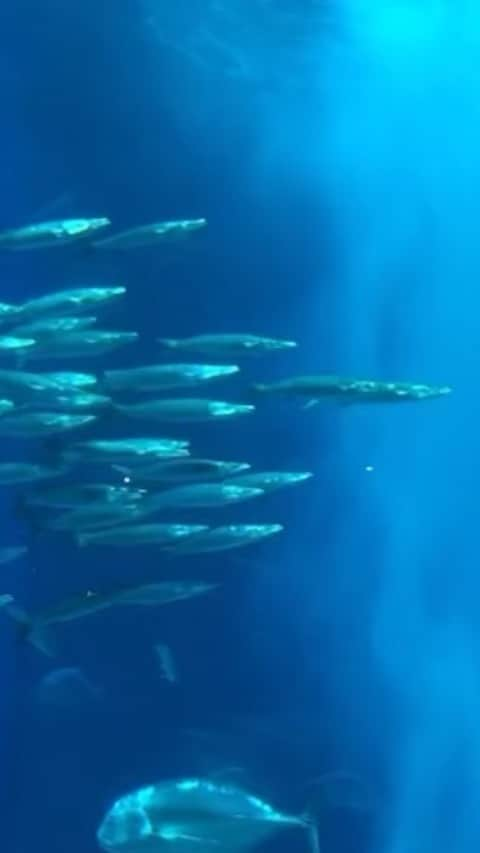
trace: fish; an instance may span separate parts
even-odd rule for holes
[[[14,403],[12,401],[5,399],[0,399],[0,416],[10,413],[15,407]]]
[[[21,309],[20,306],[2,302],[0,302],[0,325],[5,324],[9,324],[15,321],[16,316],[20,313]]]
[[[275,491],[284,487],[294,485],[307,480],[314,476],[311,472],[294,472],[272,471],[263,471],[257,472],[253,471],[236,476],[227,482],[254,488],[259,488],[268,493]]]
[[[453,390],[448,386],[437,386],[400,382],[390,382],[343,378],[335,375],[297,376],[270,384],[254,384],[251,390],[258,394],[275,394],[306,397],[312,404],[323,398],[334,398],[341,402],[349,403],[372,402],[391,402],[412,401],[449,395]]]
[[[14,353],[28,349],[32,347],[36,344],[36,339],[24,337],[19,337],[12,335],[5,335],[0,337],[0,351],[6,353]]]
[[[92,423],[96,420],[96,416],[91,414],[75,414],[55,412],[33,411],[14,415],[8,415],[0,420],[0,434],[16,437],[31,438],[41,436],[58,434],[85,426]]]
[[[78,707],[83,710],[86,702],[97,702],[104,698],[104,690],[93,685],[84,675],[78,667],[62,667],[49,672],[42,678],[35,691],[35,701],[43,706],[66,709],[74,709]]]
[[[180,507],[189,508],[213,508],[234,504],[264,495],[263,490],[258,488],[250,488],[213,482],[208,484],[196,483],[173,488],[148,496],[143,503],[143,508],[145,515],[152,514],[160,510]]]
[[[95,316],[63,316],[59,317],[46,318],[17,326],[12,329],[12,334],[27,338],[32,337],[37,341],[52,338],[59,334],[65,333],[76,332],[87,329],[96,324],[97,320]]]
[[[177,543],[167,550],[180,554],[208,553],[227,550],[254,544],[283,530],[283,524],[234,524],[212,528],[186,541]]]
[[[148,481],[171,483],[179,483],[195,481],[220,480],[237,475],[250,469],[251,466],[247,463],[201,459],[191,457],[187,458],[158,462],[145,468],[136,468],[134,472],[134,478],[137,482]],[[130,473],[125,468],[125,473]]]
[[[165,581],[117,587],[102,592],[90,589],[60,602],[45,610],[30,615],[15,604],[6,603],[6,613],[20,625],[22,637],[43,653],[50,656],[55,654],[48,630],[49,626],[73,621],[115,606],[159,606],[210,593],[217,588],[218,584],[187,580]]]
[[[158,222],[135,227],[94,241],[93,246],[97,248],[120,250],[127,250],[132,248],[149,246],[182,240],[193,233],[206,227],[207,223],[206,219],[205,218],[181,220]]]
[[[66,466],[55,468],[33,463],[17,462],[4,462],[0,464],[0,485],[12,485],[18,483],[33,482],[39,480],[57,477],[63,475],[68,470]]]
[[[64,245],[89,236],[101,229],[111,224],[109,219],[105,217],[85,218],[57,220],[28,225],[6,230],[0,232],[0,248],[11,250],[26,250]]]
[[[101,529],[97,531],[80,532],[76,538],[77,544],[81,547],[89,545],[125,546],[148,545],[167,545],[184,538],[196,535],[208,529],[207,525],[179,524],[144,524],[126,525],[122,524],[122,526],[109,529]]]
[[[126,288],[122,286],[100,286],[98,287],[86,287],[54,292],[27,301],[20,306],[20,316],[23,321],[45,317],[49,319],[56,316],[66,316],[75,315],[93,309],[99,309],[114,302],[123,297],[126,292]]]
[[[88,392],[71,390],[56,394],[43,395],[41,399],[37,399],[29,403],[29,408],[41,406],[43,409],[48,403],[48,408],[57,410],[68,411],[101,411],[112,407],[113,403],[111,398],[106,395]]]
[[[0,548],[0,564],[4,564],[12,562],[25,556],[28,552],[28,548],[25,546],[5,546]]]
[[[297,345],[296,341],[259,336],[251,334],[235,333],[231,334],[207,334],[178,339],[164,338],[158,338],[157,342],[170,349],[199,353],[209,355],[235,357],[245,355],[254,355],[270,352],[295,349]]]
[[[97,377],[92,374],[68,371],[58,371],[39,374],[34,374],[42,377],[46,380],[50,380],[53,384],[52,388],[54,392],[63,392],[76,390],[80,389],[91,388],[97,384]],[[47,387],[46,391],[50,390]]]
[[[190,853],[212,849],[224,853],[245,851],[256,848],[282,830],[298,827],[307,832],[313,853],[319,853],[318,831],[314,820],[307,815],[299,816],[284,814],[248,791],[230,784],[222,784],[208,778],[187,778],[162,781],[136,790],[117,799],[106,813],[97,831],[97,839],[101,848],[109,853],[116,851],[160,853],[168,850],[180,853]]]
[[[62,390],[62,387],[53,374],[29,373],[18,370],[10,370],[0,369],[0,395],[5,394],[15,402],[24,400],[28,401],[32,400],[35,396],[49,393],[56,393]]]
[[[231,403],[200,398],[171,398],[162,400],[150,401],[133,404],[115,404],[115,410],[128,417],[144,420],[154,420],[160,422],[185,422],[196,423],[237,417],[252,413],[255,409],[255,405]]]
[[[68,358],[78,358],[93,357],[114,351],[120,347],[138,341],[139,336],[137,332],[129,331],[108,331],[96,329],[88,329],[69,333],[61,333],[46,340],[33,341],[33,344],[23,356],[25,360]]]
[[[134,465],[144,461],[154,461],[160,459],[189,456],[189,441],[164,438],[149,438],[135,437],[121,439],[95,439],[83,442],[78,442],[68,448],[63,454],[63,458],[67,461],[78,461],[85,462],[129,464]]]
[[[83,506],[77,506],[58,516],[45,521],[45,526],[51,530],[60,531],[69,531],[76,535],[78,531],[101,529],[126,522],[130,523],[143,517],[142,507],[135,500],[130,503],[101,501],[99,500]]]
[[[104,385],[107,390],[116,391],[161,391],[175,388],[190,387],[231,376],[239,372],[240,368],[236,365],[180,364],[170,364],[152,365],[128,369],[105,371],[103,377]]]
[[[113,485],[105,483],[72,482],[60,485],[46,483],[26,495],[25,502],[28,506],[37,506],[49,508],[79,508],[100,502],[110,506],[135,503],[143,500],[147,493],[145,489],[140,489],[128,486]]]
[[[161,676],[164,679],[173,684],[178,682],[178,675],[177,670],[171,649],[165,644],[155,644],[154,650],[157,657]]]

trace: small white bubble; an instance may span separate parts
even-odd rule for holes
[[[125,476],[123,479],[123,481],[125,484],[129,484],[131,482],[131,478],[129,476]]]
[[[368,466],[365,466],[364,470],[369,473],[375,471],[374,466],[370,465],[366,465]]]

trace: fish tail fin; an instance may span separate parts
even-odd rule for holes
[[[33,645],[37,650],[50,657],[55,657],[55,652],[54,647],[49,635],[49,631],[45,627],[36,626],[26,611],[15,604],[6,604],[5,609],[9,616],[17,623],[18,629],[18,638],[22,641],[27,641]]]
[[[159,338],[158,337],[157,342],[164,346],[168,348],[174,348],[178,346],[177,341],[176,339],[164,338]]]

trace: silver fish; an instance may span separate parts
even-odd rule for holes
[[[131,404],[116,405],[115,409],[127,417],[144,420],[154,420],[160,422],[189,422],[194,423],[230,419],[252,413],[256,407],[250,404],[241,404],[197,398],[181,398],[173,399],[168,399]]]
[[[105,371],[104,376],[104,384],[107,389],[118,391],[122,390],[145,391],[161,391],[175,388],[190,387],[220,379],[239,373],[239,367],[234,365],[180,364],[152,365],[129,369]]]
[[[66,316],[75,315],[93,309],[99,309],[121,298],[126,292],[126,288],[121,286],[106,286],[102,287],[86,287],[51,293],[29,300],[20,307],[22,320],[39,318],[43,317]]]
[[[135,500],[130,503],[120,502],[97,501],[90,504],[69,510],[53,519],[47,520],[46,525],[51,530],[75,532],[79,531],[100,529],[118,524],[133,522],[143,517],[141,505]]]
[[[218,584],[205,583],[201,581],[178,580],[119,587],[102,592],[90,590],[67,599],[52,607],[31,616],[16,605],[7,603],[6,611],[21,627],[21,631],[24,638],[45,654],[50,655],[55,654],[46,628],[56,624],[69,622],[115,606],[160,606],[206,594],[217,588]]]
[[[124,525],[110,529],[101,529],[97,531],[82,532],[76,536],[78,546],[95,545],[103,545],[112,546],[161,545],[170,544],[186,537],[193,536],[208,529],[206,525],[178,524],[145,524]]]
[[[97,240],[92,244],[97,248],[102,248],[118,250],[127,250],[132,248],[149,246],[182,240],[194,232],[204,228],[208,224],[205,218],[189,220],[167,221],[143,225]]]
[[[25,413],[6,416],[0,420],[0,434],[27,438],[60,433],[81,427],[93,423],[96,419],[96,415],[81,415],[53,412],[34,411]]]
[[[189,458],[159,462],[145,468],[141,467],[135,468],[133,479],[137,482],[153,482],[180,483],[196,481],[220,480],[237,475],[250,469],[251,466],[247,463],[201,459],[191,457]]]
[[[59,372],[51,372],[33,375],[40,376],[46,381],[50,380],[53,383],[52,388],[55,392],[62,392],[88,388],[91,388],[97,384],[97,379],[95,375],[91,374],[68,371],[61,371]],[[0,380],[1,378],[1,370],[0,372]]]
[[[91,218],[67,219],[39,223],[6,230],[0,233],[0,248],[12,250],[21,250],[52,247],[58,245],[63,245],[87,237],[100,229],[110,225],[110,221],[107,217]]]
[[[239,524],[235,525],[228,525],[214,528],[202,533],[188,541],[178,543],[170,549],[176,553],[207,553],[228,550],[249,545],[281,532],[284,527],[280,524],[262,524],[256,525]]]
[[[97,832],[97,839],[101,848],[109,852],[120,851],[159,853],[169,850],[173,853],[190,853],[212,849],[222,853],[246,851],[254,849],[281,830],[296,827],[306,830],[309,834],[312,851],[319,851],[318,837],[314,821],[306,816],[294,816],[282,813],[247,791],[232,785],[217,783],[209,779],[194,778],[164,781],[137,790],[118,799],[107,812]]]
[[[309,472],[300,472],[264,471],[257,472],[253,471],[236,476],[227,482],[249,487],[259,488],[268,493],[275,491],[282,488],[303,482],[311,478],[313,474]]]
[[[57,477],[62,475],[68,470],[65,466],[58,468],[54,468],[32,463],[16,462],[5,463],[0,463],[0,485],[6,485],[29,482]]]
[[[63,333],[76,332],[89,328],[97,322],[96,316],[62,316],[43,319],[13,327],[12,334],[27,338],[32,337],[36,340],[43,340],[51,338]]]
[[[66,358],[77,358],[92,357],[111,352],[125,345],[136,342],[139,336],[137,332],[121,331],[109,331],[94,329],[88,329],[70,333],[62,333],[46,340],[34,341],[34,345],[25,353],[24,358],[28,360]]]
[[[98,439],[77,443],[64,452],[64,459],[75,461],[134,465],[145,461],[149,462],[161,459],[189,456],[188,450],[189,442],[184,440],[161,438],[145,438],[136,437],[121,439],[108,439],[102,440]]]
[[[5,352],[14,353],[28,349],[33,347],[36,343],[34,338],[19,337],[12,335],[0,336],[0,351]]]
[[[26,495],[25,501],[27,505],[55,508],[73,508],[77,507],[87,509],[90,504],[95,506],[98,502],[102,502],[109,506],[135,503],[144,499],[146,494],[146,490],[131,487],[101,483],[72,483],[57,485],[45,484]]]
[[[165,509],[184,507],[185,508],[211,508],[220,507],[245,501],[253,498],[262,496],[264,492],[260,489],[229,485],[222,483],[209,483],[205,484],[191,484],[170,489],[147,497],[142,505],[145,515]]]
[[[235,333],[231,334],[207,334],[178,339],[164,338],[159,338],[158,342],[169,349],[213,355],[219,357],[263,354],[269,352],[295,349],[298,345],[295,341],[265,337],[250,334]]]
[[[413,383],[397,382],[388,382],[347,378],[333,375],[295,376],[289,379],[269,384],[256,384],[252,386],[252,390],[259,394],[275,394],[305,397],[312,404],[323,398],[334,398],[338,401],[347,403],[378,402],[389,402],[412,401],[449,395],[452,390],[449,386],[431,386]]]
[[[37,399],[27,405],[31,408],[40,406],[44,409],[47,404],[49,409],[68,411],[99,411],[107,409],[112,406],[112,402],[111,398],[101,394],[73,390],[60,393],[54,395],[48,394],[43,395],[41,399]]]
[[[54,393],[62,390],[62,386],[52,374],[30,373],[18,370],[10,370],[0,369],[0,394],[4,394],[14,401],[30,400],[38,395],[42,395],[49,392]]]

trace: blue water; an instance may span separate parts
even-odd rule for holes
[[[117,609],[58,628],[58,667],[78,667],[102,697],[80,691],[73,702],[38,702],[38,687],[53,665],[15,636],[14,627],[2,616],[1,704],[2,848],[6,853],[94,853],[96,828],[113,798],[156,779],[242,767],[247,786],[289,813],[302,813],[311,801],[312,781],[326,771],[352,771],[375,796],[369,813],[322,808],[321,837],[324,851],[379,850],[389,853],[427,853],[448,848],[467,853],[478,846],[480,668],[478,630],[478,327],[479,71],[480,16],[469,0],[373,0],[180,2],[19,0],[0,8],[2,175],[0,227],[74,215],[108,215],[119,228],[159,219],[207,217],[209,233],[190,250],[166,262],[155,249],[98,257],[78,248],[1,256],[2,301],[15,301],[77,284],[126,284],[126,303],[112,311],[110,324],[140,330],[143,339],[134,353],[108,356],[111,367],[155,360],[155,338],[243,330],[299,340],[296,353],[268,357],[245,367],[244,385],[296,373],[333,372],[454,385],[452,399],[403,408],[327,409],[268,403],[249,421],[187,431],[203,454],[249,461],[257,467],[315,471],[313,481],[236,511],[245,520],[284,523],[284,535],[237,555],[181,561],[175,573],[223,581],[213,597],[160,609]],[[31,539],[28,561],[3,567],[1,589],[32,610],[98,583],[154,580],[166,568],[154,551],[77,550],[67,537]],[[1,491],[5,545],[22,544],[30,534],[14,511],[14,490]],[[161,680],[151,646],[162,641],[173,648],[181,679],[174,688]],[[267,845],[271,850],[306,850],[305,836],[292,831]],[[2,460],[26,453],[24,444],[2,443]]]

